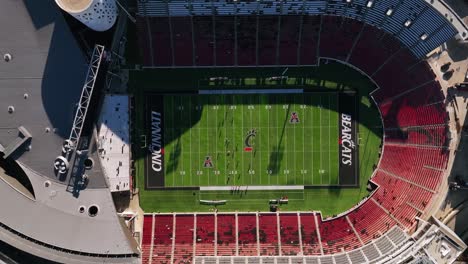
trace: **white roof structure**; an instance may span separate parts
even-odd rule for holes
[[[129,116],[129,98],[125,95],[107,95],[104,100],[100,117],[98,123],[99,155],[101,164],[108,184],[111,192],[126,191],[130,190],[130,155]]]
[[[115,0],[56,0],[57,5],[62,9],[90,28],[96,31],[105,31],[111,28],[115,24],[118,12]]]

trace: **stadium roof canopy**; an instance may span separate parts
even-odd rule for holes
[[[29,0],[21,1],[0,0],[0,31],[3,37],[0,41],[0,106],[0,141],[1,149],[10,161],[15,161],[20,166],[16,168],[24,172],[34,195],[27,195],[16,181],[9,181],[3,169],[0,170],[0,210],[3,212],[0,217],[0,239],[18,248],[49,259],[69,263],[77,263],[90,258],[95,260],[99,258],[118,257],[111,262],[133,263],[136,259],[136,247],[128,240],[129,233],[117,216],[111,195],[107,187],[99,164],[95,164],[93,169],[86,171],[90,179],[87,187],[78,193],[70,191],[70,185],[74,184],[69,175],[65,178],[61,179],[56,176],[53,165],[55,158],[61,154],[63,141],[69,135],[77,102],[80,96],[84,81],[88,63],[76,42],[64,18],[54,2]],[[89,216],[88,211],[94,204],[99,211],[96,216]]]

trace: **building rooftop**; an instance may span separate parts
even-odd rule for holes
[[[27,176],[33,195],[29,193],[25,195],[25,190],[6,176],[4,170],[0,168],[0,210],[7,213],[0,215],[0,239],[20,249],[55,261],[71,263],[88,263],[92,258],[106,257],[106,262],[134,263],[138,252],[130,233],[116,213],[115,207],[99,163],[95,164],[92,169],[85,172],[90,176],[87,185],[75,192],[72,179],[69,175],[61,180],[54,172],[53,163],[55,158],[61,154],[63,141],[68,138],[88,67],[84,54],[78,46],[60,10],[53,1],[40,2],[33,0],[16,1],[0,0],[0,30],[3,36],[0,42],[0,54],[2,59],[6,53],[10,61],[0,60],[0,121],[0,144],[4,152],[9,151],[8,159],[17,163]],[[95,144],[90,143],[88,156],[98,159]],[[107,255],[119,256],[116,260],[107,260]],[[88,253],[95,256],[82,256]]]

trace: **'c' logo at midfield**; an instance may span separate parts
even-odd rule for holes
[[[249,130],[245,138],[244,143],[244,151],[249,152],[251,152],[253,149],[253,140],[255,139],[257,131],[254,129],[250,130]]]

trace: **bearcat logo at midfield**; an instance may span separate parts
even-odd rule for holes
[[[253,140],[256,136],[256,130],[254,129],[250,130],[249,130],[246,137],[244,141],[244,151],[249,152],[251,152],[253,149]]]
[[[162,171],[163,167],[162,161],[162,157],[164,153],[164,150],[162,146],[162,135],[161,122],[162,118],[161,117],[161,113],[152,110],[151,117],[151,143],[149,146],[149,150],[151,153],[151,166],[154,171],[158,172]]]
[[[352,166],[353,162],[352,157],[353,157],[352,152],[354,151],[355,145],[355,144],[352,138],[352,116],[347,114],[342,114],[341,117],[341,131],[340,140],[339,142],[341,147],[340,148],[342,156],[341,163],[344,165]]]

